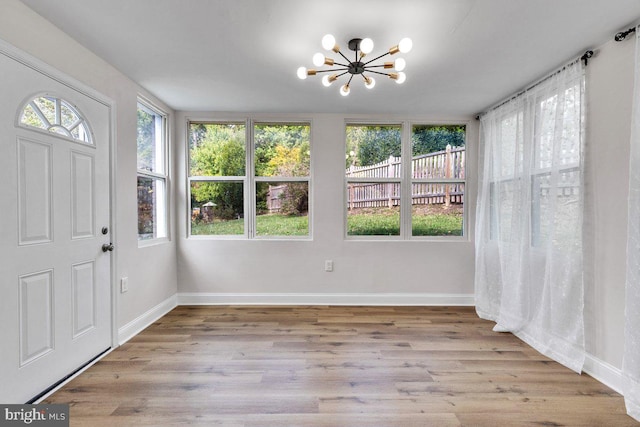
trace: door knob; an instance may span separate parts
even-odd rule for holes
[[[111,243],[106,243],[102,245],[102,250],[103,252],[112,251],[114,250],[114,245]]]

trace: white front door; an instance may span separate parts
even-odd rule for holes
[[[0,403],[25,403],[111,347],[111,251],[103,252],[102,245],[111,242],[109,184],[110,107],[0,52],[0,384]],[[42,109],[27,107],[27,115],[32,121],[44,123],[48,130],[21,125],[23,107],[33,99],[39,100]],[[84,118],[83,126],[75,126],[79,118]],[[74,119],[73,109],[83,116]]]

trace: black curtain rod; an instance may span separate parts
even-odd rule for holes
[[[628,35],[635,32],[636,31],[636,27],[632,27],[625,31],[619,32],[614,36],[614,40],[618,42],[624,41]]]
[[[537,81],[531,85],[515,94],[507,99],[494,106],[490,108],[486,111],[481,113],[476,116],[476,120],[479,120],[482,116],[488,112],[496,109],[504,105],[534,88],[539,85],[543,83],[564,70],[569,66],[574,64],[579,61],[584,61],[584,65],[587,66],[588,62],[588,59],[592,58],[595,53],[591,50],[587,50],[581,57],[573,60],[568,63],[545,77]]]

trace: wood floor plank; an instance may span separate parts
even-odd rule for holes
[[[534,426],[618,426],[637,425],[625,412],[622,396],[587,375],[578,375],[543,356],[512,335],[492,331],[493,324],[478,318],[472,307],[363,307],[299,306],[274,307],[244,306],[179,306],[46,399],[45,403],[70,403],[72,426],[228,426],[232,427],[283,426]]]

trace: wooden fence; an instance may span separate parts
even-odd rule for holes
[[[446,150],[418,156],[412,158],[412,179],[465,179],[465,147],[455,147],[447,146]],[[388,207],[398,206],[400,202],[400,183],[361,183],[349,182],[347,186],[348,192],[348,208]],[[412,205],[437,204],[463,204],[464,184],[460,183],[435,183],[412,183]],[[346,178],[401,178],[401,158],[392,156],[385,161],[369,166],[351,166],[346,171]]]
[[[267,208],[270,213],[274,213],[279,212],[282,208],[282,203],[285,196],[286,198],[286,194],[287,184],[282,185],[274,186],[269,185],[267,194],[266,198],[267,204]]]

